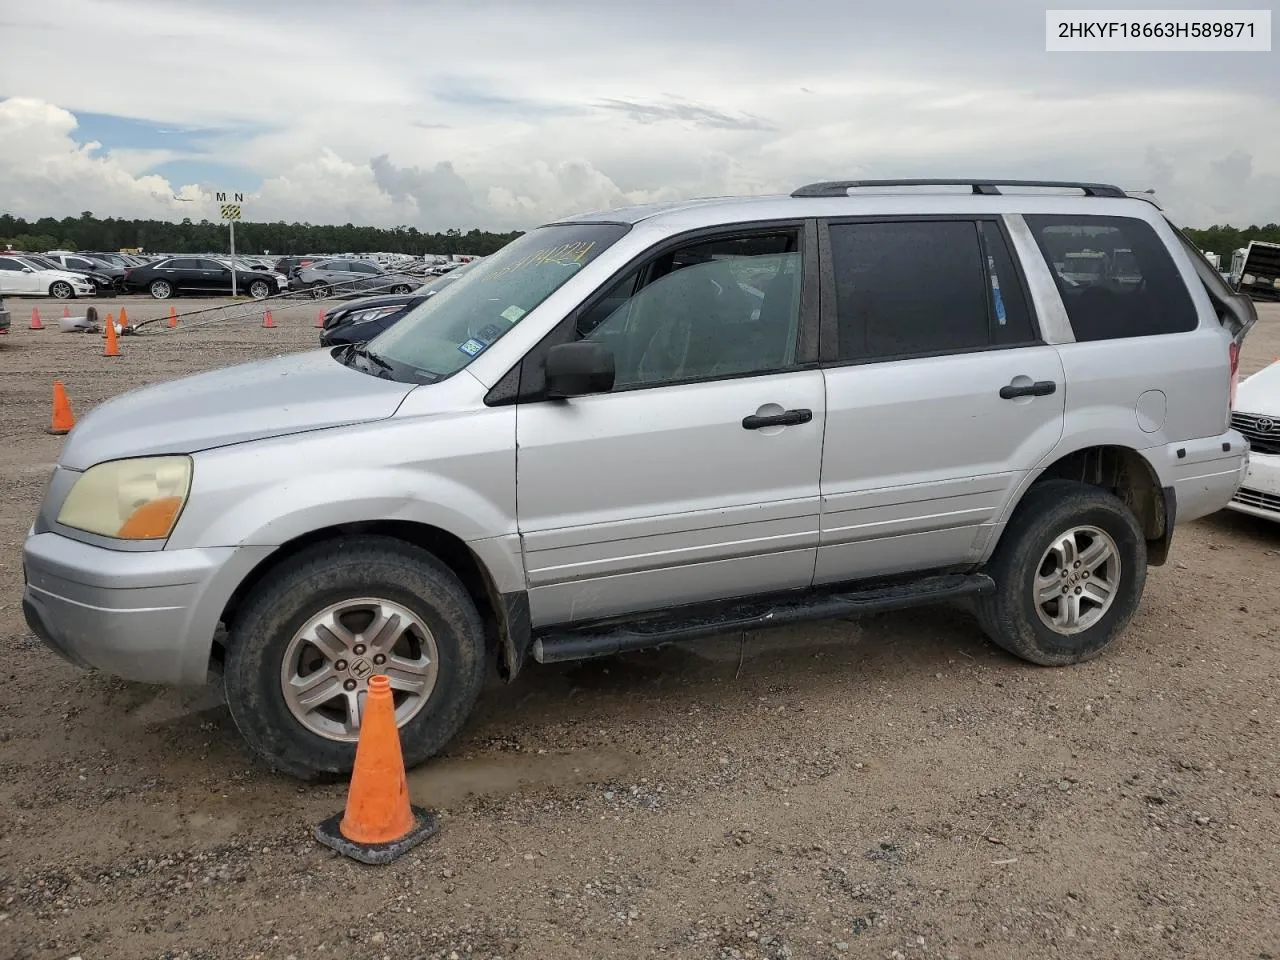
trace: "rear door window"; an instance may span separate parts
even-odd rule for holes
[[[829,226],[831,270],[834,276],[835,331],[824,330],[823,359],[836,362],[866,362],[969,351],[1029,343],[1036,339],[1021,284],[1001,231],[994,221],[951,220],[834,223]]]
[[[1164,243],[1147,222],[1136,218],[1100,216],[1027,215],[1023,216],[1054,277],[1078,342],[1172,334],[1195,330],[1199,318],[1189,291]]]

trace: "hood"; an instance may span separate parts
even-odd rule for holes
[[[1243,413],[1251,413],[1280,419],[1280,361],[1276,361],[1238,384],[1234,409]]]
[[[63,269],[55,269],[39,268],[37,272],[44,278],[50,280],[62,280],[70,282],[85,282],[87,279],[87,274]]]
[[[131,391],[98,406],[81,419],[66,438],[59,463],[66,468],[82,470],[102,461],[135,456],[189,453],[235,443],[390,417],[415,384],[393,382],[346,368],[323,349],[224,368]]]

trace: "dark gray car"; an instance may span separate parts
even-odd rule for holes
[[[421,285],[421,279],[400,273],[388,273],[375,264],[364,261],[344,259],[333,259],[316,262],[300,270],[295,281],[296,289],[309,292],[314,298],[319,299],[350,294],[386,294],[397,295],[406,294]]]

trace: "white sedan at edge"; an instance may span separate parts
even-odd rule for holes
[[[78,296],[92,296],[96,292],[92,282],[84,275],[57,270],[46,269],[19,256],[5,255],[0,257],[0,296],[48,296],[60,299],[71,299]]]
[[[1239,382],[1231,425],[1250,441],[1249,465],[1242,485],[1228,505],[1228,509],[1280,522],[1280,360]]]

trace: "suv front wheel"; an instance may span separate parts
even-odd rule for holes
[[[1094,486],[1070,480],[1049,480],[1033,485],[1015,510],[987,570],[996,582],[995,592],[978,600],[978,616],[985,632],[995,643],[1021,658],[1040,665],[1061,666],[1082,662],[1100,654],[1129,623],[1140,601],[1147,574],[1147,549],[1144,535],[1132,511],[1114,494]]]
[[[230,715],[249,745],[274,768],[302,780],[328,780],[347,775],[352,767],[369,678],[378,674],[390,676],[405,765],[411,768],[439,752],[459,732],[480,692],[488,663],[482,620],[465,587],[453,572],[432,555],[415,546],[385,537],[358,536],[317,544],[282,562],[248,597],[230,632],[224,682]]]

